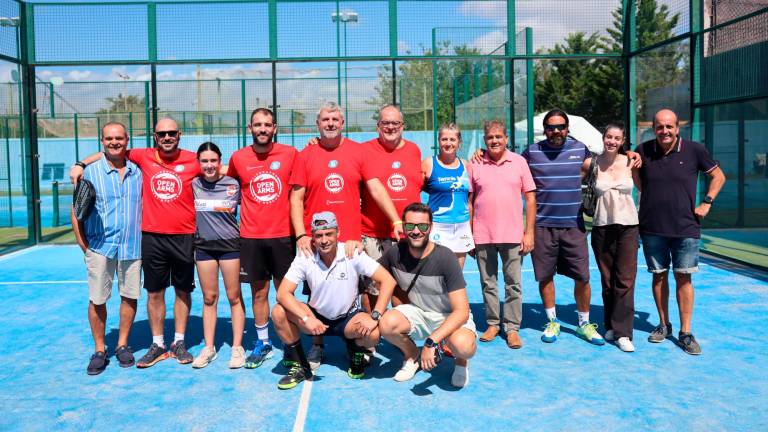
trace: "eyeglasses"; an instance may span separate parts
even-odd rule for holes
[[[397,128],[401,127],[404,123],[400,121],[379,121],[377,126],[384,127],[390,127]]]
[[[156,134],[158,138],[162,138],[166,136],[173,138],[177,138],[179,131],[177,130],[172,130],[170,131],[156,131],[155,134]]]
[[[422,233],[426,233],[430,228],[430,224],[428,223],[404,223],[404,229],[406,232],[410,232],[414,230],[414,228],[418,228],[418,230]]]
[[[552,125],[545,125],[544,128],[547,131],[551,131],[549,132],[556,131],[562,131],[566,129],[567,129],[568,125],[566,124],[556,124]]]

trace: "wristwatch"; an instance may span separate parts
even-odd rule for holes
[[[712,205],[714,201],[714,200],[711,196],[707,195],[703,198],[702,202],[707,204]]]
[[[424,346],[428,348],[433,348],[437,346],[437,344],[432,338],[428,337],[425,341]]]
[[[371,315],[371,318],[375,321],[379,321],[381,315],[377,310],[373,310],[370,315]]]

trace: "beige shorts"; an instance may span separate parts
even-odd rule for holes
[[[449,314],[429,311],[425,311],[414,305],[410,304],[403,304],[393,308],[403,314],[410,323],[411,328],[409,334],[412,339],[417,340],[425,339],[443,324]],[[465,328],[476,334],[476,327],[473,318],[471,311],[468,320],[461,328]]]
[[[394,241],[390,239],[382,239],[364,236],[361,238],[364,251],[368,256],[377,261],[381,258],[386,251],[394,244]],[[370,277],[361,276],[361,283],[363,286],[363,291],[372,295],[379,296],[379,289],[375,282]]]
[[[89,249],[85,253],[85,261],[88,273],[89,298],[91,302],[98,306],[104,304],[109,300],[111,296],[114,275],[117,271],[118,281],[118,288],[120,296],[132,299],[139,299],[141,284],[141,259],[119,261],[116,259],[110,259]]]

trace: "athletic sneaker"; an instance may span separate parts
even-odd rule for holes
[[[348,376],[353,379],[362,379],[365,375],[365,358],[364,360],[365,352],[356,352],[352,355],[350,367],[347,372]]]
[[[257,339],[253,350],[250,354],[245,361],[245,367],[249,369],[253,369],[258,367],[262,365],[266,359],[271,358],[273,354],[273,351],[271,343],[265,343],[261,340]]]
[[[576,332],[577,336],[595,345],[601,346],[605,344],[605,339],[598,333],[597,329],[598,325],[594,323],[585,322],[582,326],[577,327]]]
[[[615,341],[615,337],[614,332],[613,330],[607,330],[604,335],[604,339],[609,342],[611,342]]]
[[[206,367],[208,364],[216,359],[218,355],[215,349],[205,346],[194,360],[192,364],[192,367],[197,369]]]
[[[620,337],[616,342],[616,344],[622,352],[634,352],[635,348],[631,340],[627,337]]]
[[[560,333],[560,321],[556,318],[552,318],[546,325],[543,333],[541,337],[541,341],[548,343],[552,343],[556,341]]]
[[[410,359],[405,360],[400,370],[395,374],[393,379],[398,382],[402,382],[410,380],[414,377],[420,366],[418,361]]]
[[[678,338],[680,346],[682,347],[685,352],[691,355],[701,355],[701,350],[700,346],[694,337],[692,333],[679,332]]]
[[[457,388],[462,388],[466,387],[469,383],[469,371],[468,366],[464,366],[454,365],[454,371],[451,378],[451,385]]]
[[[227,366],[231,369],[235,369],[242,368],[245,364],[246,359],[245,352],[244,348],[242,346],[232,347],[231,357]]]
[[[652,331],[648,337],[648,341],[652,343],[660,343],[664,341],[668,337],[672,334],[672,328],[671,323],[667,323],[666,327],[665,325],[660,324]]]
[[[89,363],[87,367],[87,375],[97,375],[103,372],[107,366],[109,362],[106,356],[106,351],[98,351],[93,354],[90,359]]]
[[[279,380],[278,384],[278,388],[282,390],[290,389],[295,387],[303,381],[305,380],[309,380],[313,377],[312,372],[303,368],[298,364],[293,364],[290,369],[288,373]]]
[[[145,354],[137,363],[137,368],[147,368],[152,366],[158,362],[169,358],[170,356],[169,352],[163,347],[161,347],[155,343],[153,343]]]
[[[313,344],[307,356],[308,361],[312,371],[317,370],[325,359],[324,349],[324,345],[319,345]]]
[[[173,343],[170,348],[170,353],[171,357],[176,358],[179,364],[188,364],[193,362],[193,357],[188,351],[183,340],[180,340]]]
[[[126,368],[131,367],[135,364],[135,361],[132,350],[129,346],[124,345],[117,348],[115,352],[115,355],[119,362],[120,367]]]

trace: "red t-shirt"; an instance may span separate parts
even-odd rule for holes
[[[290,184],[305,187],[304,214],[305,232],[310,233],[310,225],[312,214],[323,211],[332,211],[336,216],[340,230],[339,241],[360,240],[360,186],[362,179],[362,156],[360,144],[344,138],[342,142],[337,148],[330,150],[319,145],[310,145],[299,153],[290,180]]]
[[[191,182],[200,173],[200,169],[196,153],[182,149],[174,161],[168,161],[161,159],[154,147],[145,149],[132,149],[127,152],[127,157],[141,169],[143,175],[142,202],[142,231],[163,234],[194,234],[196,226],[194,199]]]
[[[423,182],[421,167],[421,155],[419,147],[413,142],[403,140],[404,146],[391,151],[382,146],[377,138],[366,142],[362,144],[365,161],[363,174],[366,179],[378,178],[385,187],[399,216],[407,205],[416,202],[421,202],[420,194]],[[362,234],[369,237],[382,238],[390,238],[392,234],[392,223],[373,198],[367,188],[363,188],[362,197]]]
[[[291,228],[289,210],[289,195],[290,189],[289,182],[294,162],[298,152],[295,148],[281,144],[275,143],[270,152],[263,154],[256,153],[250,145],[233,153],[230,159],[228,172],[229,176],[239,180],[241,187],[241,214],[240,235],[245,238],[260,239],[286,237],[291,235]]]

